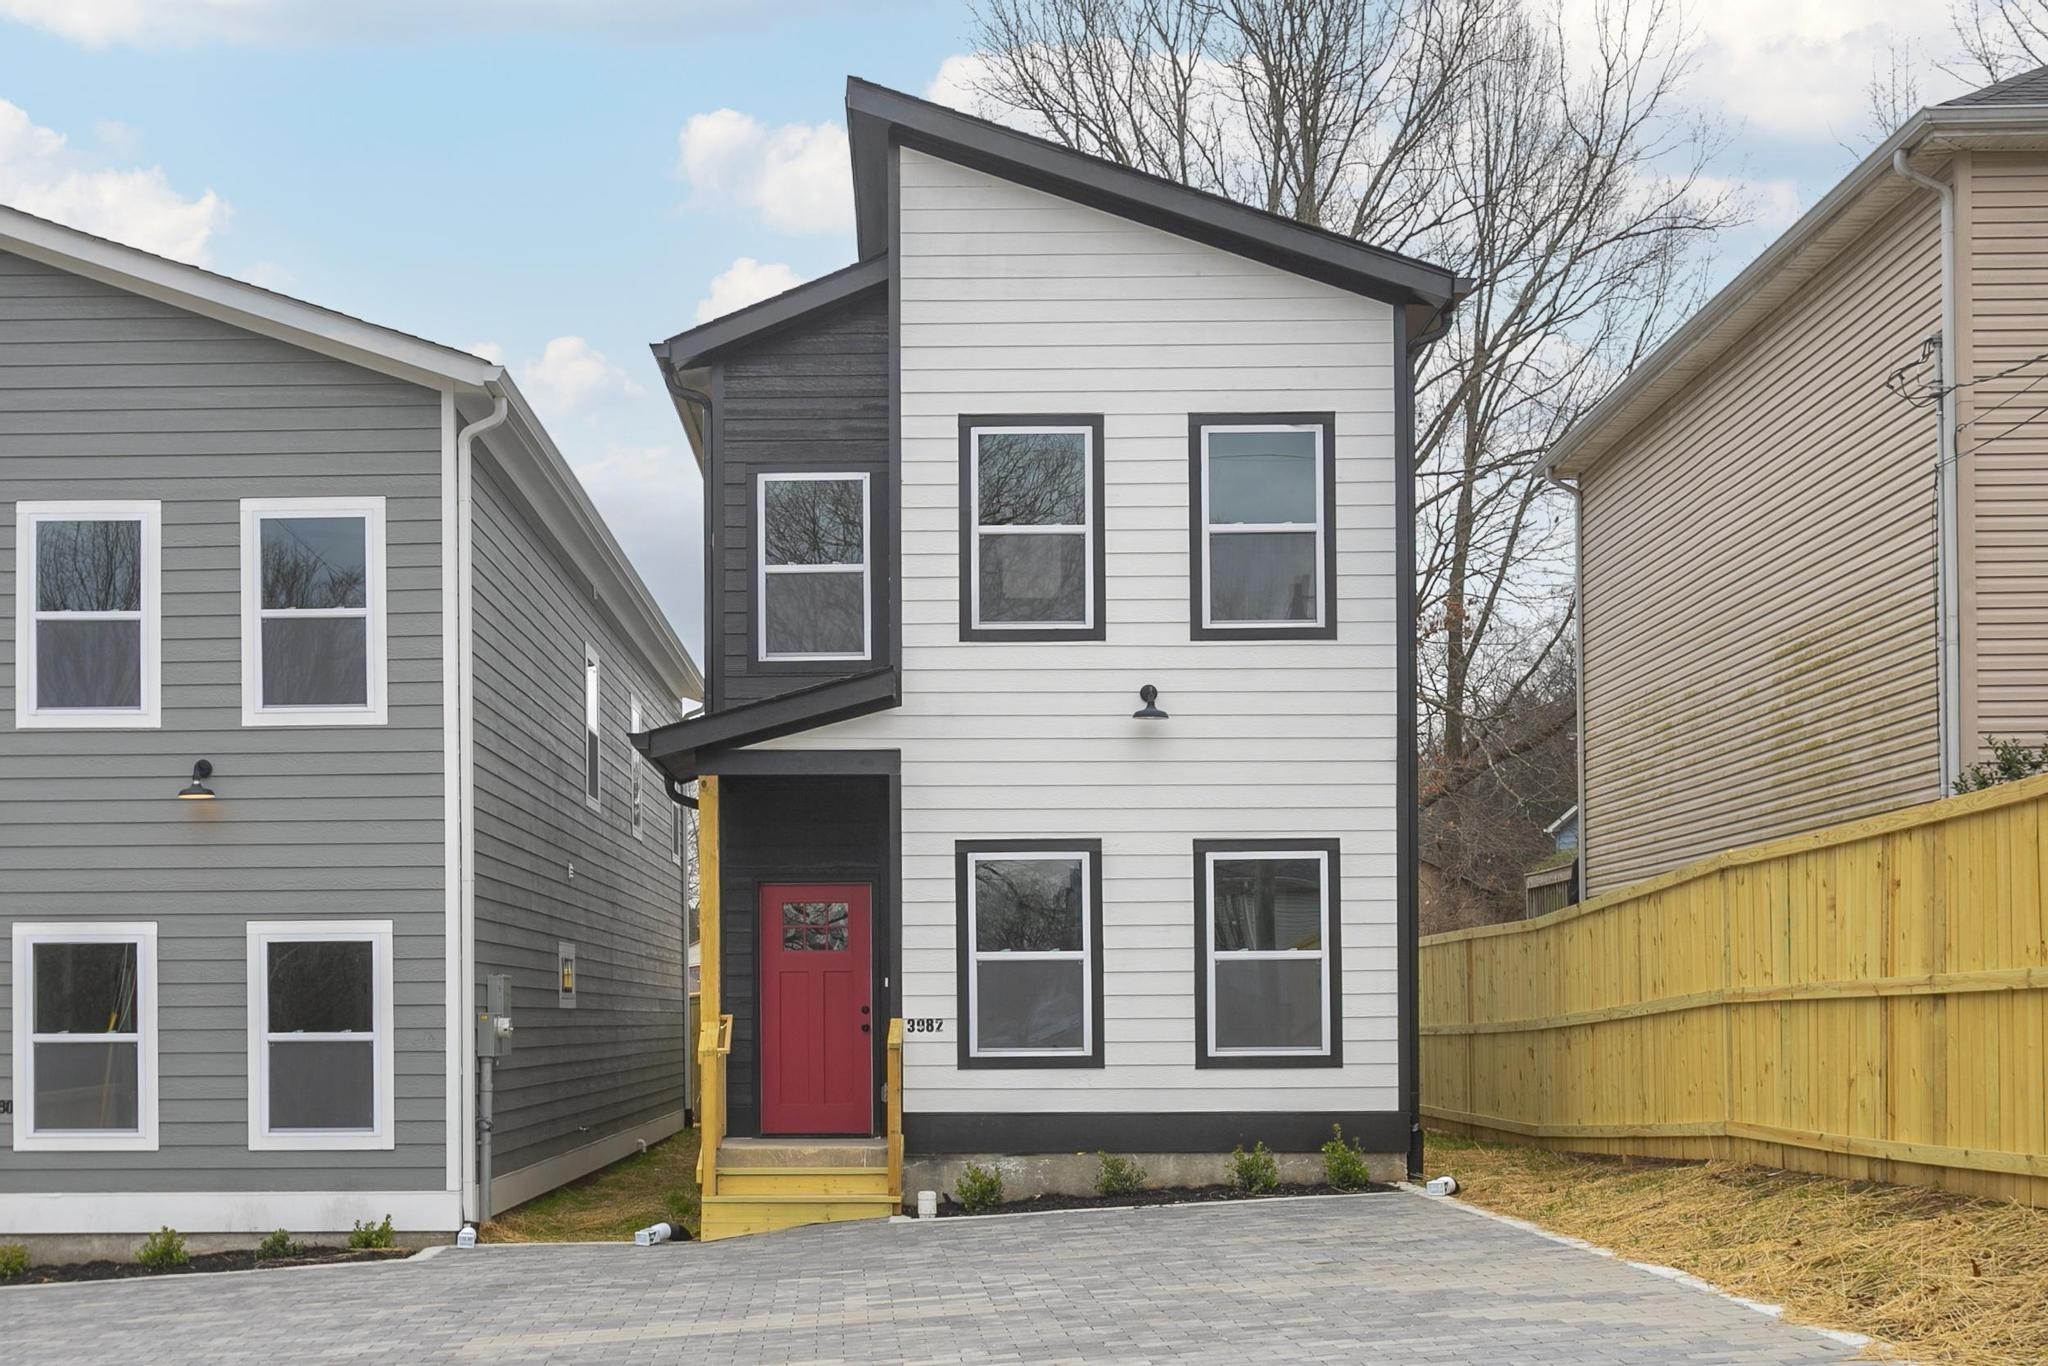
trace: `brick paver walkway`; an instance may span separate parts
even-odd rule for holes
[[[1416,1195],[1388,1194],[1335,1199],[976,1220],[827,1226],[711,1245],[494,1247],[391,1264],[0,1291],[0,1357],[9,1362],[275,1363],[279,1361],[672,1362],[1161,1360],[1548,1363],[1796,1363],[1849,1361],[1854,1351],[1814,1333],[1608,1259]]]

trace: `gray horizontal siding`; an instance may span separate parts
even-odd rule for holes
[[[153,1153],[17,1153],[4,1149],[12,1119],[0,1116],[0,1192],[443,1189],[446,1169],[439,395],[18,257],[0,254],[0,776],[0,961],[10,954],[13,921],[150,920],[159,926],[160,1151]],[[246,922],[312,917],[394,921],[397,1147],[391,1152],[248,1152]],[[382,727],[252,729],[240,725],[239,499],[366,494],[387,497],[390,724]],[[148,731],[15,731],[14,501],[88,498],[162,501],[163,725]],[[198,807],[171,799],[198,757],[214,762],[220,802]],[[0,1035],[11,1027],[11,963],[0,967]],[[11,1050],[0,1044],[0,1088],[11,1089]]]
[[[684,1053],[681,872],[672,861],[672,805],[660,780],[628,745],[629,695],[637,692],[647,728],[678,718],[677,700],[662,694],[657,670],[637,656],[544,531],[522,512],[492,458],[476,462],[473,556],[477,956],[479,976],[507,972],[513,979],[517,1050],[496,1072],[495,1169],[502,1174],[541,1162],[684,1107]],[[601,811],[590,811],[583,797],[583,679],[586,641],[601,654],[603,735]],[[578,1005],[564,1010],[556,998],[557,944],[577,944]],[[642,785],[644,838],[630,833],[630,782]]]

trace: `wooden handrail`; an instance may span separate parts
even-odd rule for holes
[[[886,1066],[885,1089],[886,1128],[889,1192],[900,1202],[903,1191],[902,1171],[904,1146],[902,1128],[902,1055],[904,1023],[900,1017],[891,1019],[886,1036]]]

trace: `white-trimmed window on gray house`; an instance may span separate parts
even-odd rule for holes
[[[627,747],[627,770],[630,776],[630,827],[635,840],[644,838],[645,821],[643,761],[629,736],[640,734],[644,726],[640,698],[636,695],[629,695],[629,723]]]
[[[1194,626],[1197,637],[1316,638],[1334,636],[1334,487],[1333,418],[1316,415],[1288,415],[1289,421],[1266,417],[1197,417],[1191,423],[1193,507]]]
[[[254,726],[383,724],[387,718],[385,502],[382,497],[246,499],[241,502],[243,723]]]
[[[759,660],[770,662],[866,660],[872,653],[870,500],[868,475],[862,473],[773,472],[760,474],[757,483],[756,647]]]
[[[249,922],[247,929],[249,1052],[248,1146],[252,1151],[392,1149],[395,1072],[392,922],[385,920]]]
[[[960,916],[959,1009],[963,1023],[958,1060],[961,1067],[1098,1066],[1102,1065],[1101,935],[1101,845],[1095,840],[993,840],[961,842],[956,848]]]
[[[602,695],[602,663],[594,645],[586,644],[584,656],[583,707],[582,785],[585,803],[593,811],[601,811],[602,748],[601,729]]]
[[[154,501],[26,502],[16,504],[16,726],[23,728],[152,728],[160,725],[161,600],[160,579],[161,505]]]
[[[962,418],[962,557],[961,630],[965,639],[1038,638],[1099,638],[1102,612],[1101,469],[1101,416],[1055,418]]]
[[[156,927],[154,923],[18,923],[12,928],[13,1148],[17,1151],[155,1151],[158,1147],[158,1074]]]
[[[1198,961],[1197,1062],[1203,1066],[1337,1065],[1341,1062],[1340,1025],[1338,848],[1334,840],[1261,840],[1232,843],[1196,842],[1196,890]]]

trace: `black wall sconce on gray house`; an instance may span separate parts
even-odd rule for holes
[[[211,777],[214,768],[208,759],[200,759],[194,764],[190,783],[176,794],[180,800],[213,800],[216,796],[215,792],[205,784],[204,780]]]

